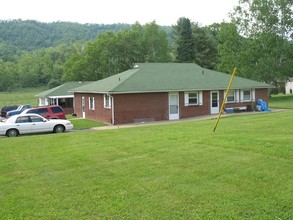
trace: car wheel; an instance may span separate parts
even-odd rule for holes
[[[14,129],[11,129],[6,132],[6,136],[10,137],[14,137],[18,136],[19,133],[18,130]]]
[[[56,125],[54,128],[54,133],[63,133],[65,129],[64,126],[60,125]]]

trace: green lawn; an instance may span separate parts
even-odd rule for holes
[[[87,119],[79,118],[68,117],[68,118],[74,126],[74,130],[82,130],[91,128],[96,127],[105,126],[108,125],[102,122],[99,122]]]
[[[293,110],[287,110],[282,112],[259,113],[251,115],[239,114],[222,118],[216,132],[212,132],[216,120],[207,120],[111,130],[84,132],[71,132],[62,134],[23,136],[16,138],[1,138],[0,151],[0,213],[1,219],[258,219],[292,219],[293,196],[293,137],[292,132]]]
[[[293,95],[286,95],[280,94],[278,95],[272,95],[269,100],[269,107],[276,108],[280,108],[293,109]]]
[[[36,96],[35,97],[36,94],[48,89],[49,88],[43,87],[38,87],[36,88],[23,88],[13,92],[0,92],[0,110],[3,106],[8,105],[14,105],[29,104],[32,106],[37,106],[38,104],[38,100]]]

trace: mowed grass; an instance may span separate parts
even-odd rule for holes
[[[293,110],[287,110],[282,112],[259,113],[250,115],[238,114],[222,118],[215,133],[213,131],[215,120],[209,120],[188,122],[100,131],[82,132],[71,132],[62,134],[23,136],[16,138],[0,138],[0,213],[1,219],[292,219],[293,201],[293,176],[292,172],[293,162],[293,139],[292,132]]]
[[[70,120],[74,127],[73,129],[76,130],[82,130],[91,128],[96,127],[104,126],[108,125],[106,123],[90,120],[89,119],[77,118],[69,117],[68,120]]]
[[[1,108],[6,105],[16,105],[29,104],[32,106],[38,106],[38,100],[36,96],[35,97],[36,94],[46,90],[49,88],[43,87],[37,87],[35,88],[22,88],[12,92],[0,92],[0,108]]]
[[[293,95],[286,95],[281,94],[277,95],[272,95],[269,100],[269,107],[276,108],[282,108],[289,109],[293,109]]]

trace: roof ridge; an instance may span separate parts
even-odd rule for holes
[[[124,84],[136,73],[140,70],[138,66],[138,68],[133,68],[125,71],[121,73],[120,74],[122,75],[123,75],[127,72],[133,72],[131,73],[127,76],[126,76],[124,80],[121,81],[121,83],[118,83],[117,86],[113,87],[109,92],[113,91],[118,88]],[[112,75],[115,76],[116,76],[119,78],[119,82],[120,81],[120,77],[117,76],[120,75],[118,74],[116,75]],[[105,79],[107,79],[106,77]]]
[[[196,90],[214,90],[225,89],[229,82],[231,75],[226,73],[208,69],[193,63],[138,63],[138,67],[134,67],[128,70],[94,82],[86,86],[83,86],[73,90],[73,92],[104,93],[112,93],[110,94],[118,93],[141,92],[175,91]],[[236,76],[231,87],[240,89],[247,88],[271,88],[271,85],[259,82],[238,76]]]
[[[50,89],[44,91],[36,94],[35,96],[38,97],[43,97],[45,95],[46,97],[47,94],[51,94],[50,93],[55,91],[63,86],[65,84],[62,84],[56,87],[54,87]]]

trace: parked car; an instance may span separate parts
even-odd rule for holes
[[[5,106],[1,108],[1,117],[4,117],[5,118],[8,111],[16,110],[18,107],[18,105],[12,105],[8,106]]]
[[[38,114],[42,116],[47,119],[66,119],[66,115],[64,111],[60,106],[56,105],[53,105],[49,106],[42,106],[35,108],[31,108],[24,111],[21,113],[24,114],[33,113]]]
[[[52,120],[48,120],[41,116],[37,114],[27,114],[23,115],[19,114],[21,115],[16,115],[12,116],[9,118],[4,122],[0,122],[0,135],[5,135],[9,137],[15,137],[21,134],[38,133],[52,132],[57,133],[62,133],[69,130],[73,129],[73,126],[69,120],[64,120],[58,119]]]
[[[17,115],[21,113],[25,110],[33,107],[30,106],[32,105],[27,104],[23,105],[17,106],[19,107],[15,110],[9,111],[6,113],[6,116],[7,118],[13,116],[13,115]]]

